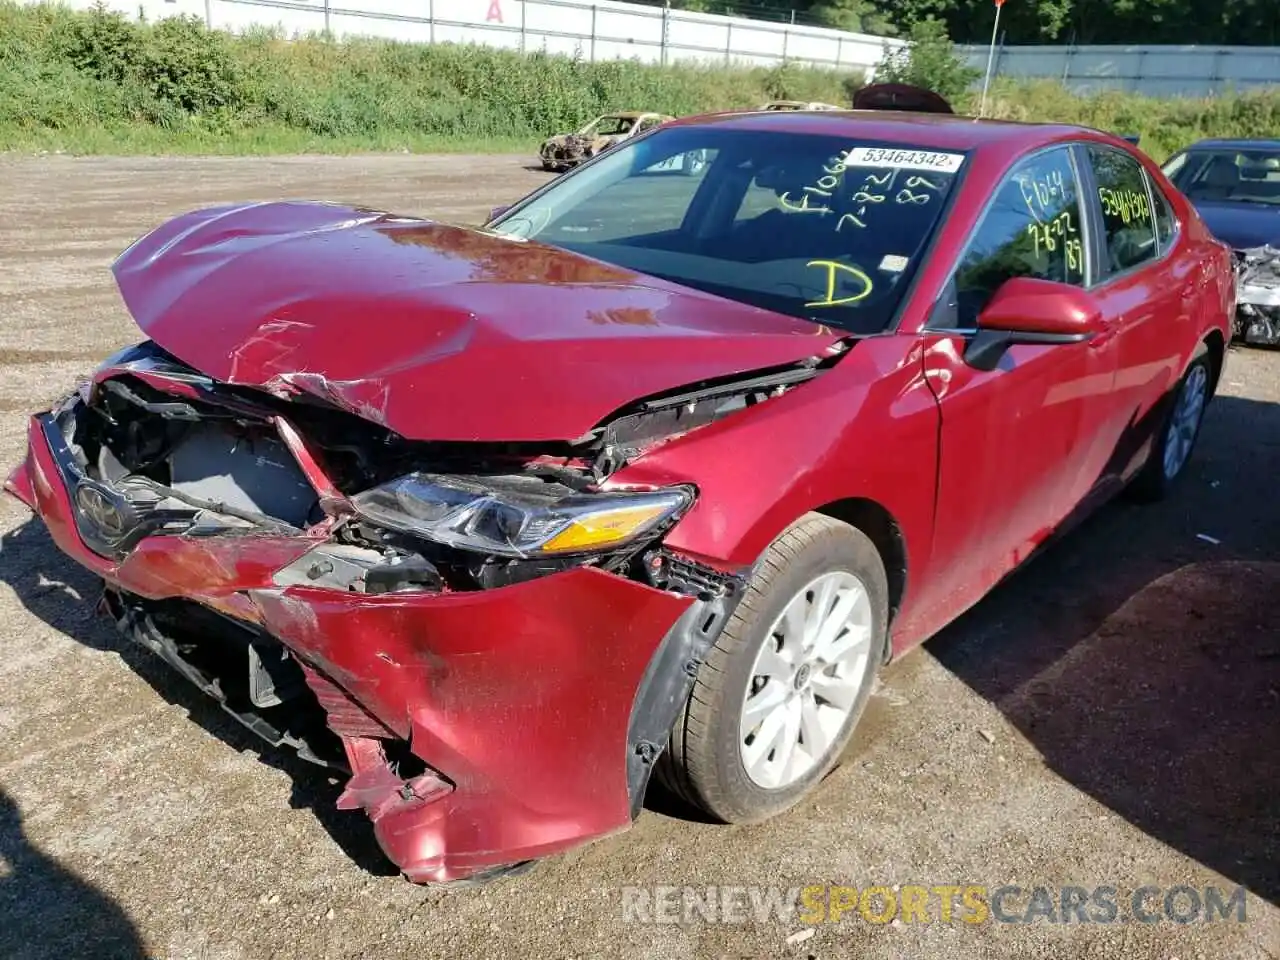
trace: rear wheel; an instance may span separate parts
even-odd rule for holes
[[[796,804],[836,765],[868,699],[886,647],[888,591],[883,563],[873,543],[861,531],[825,515],[807,514],[770,546],[752,577],[745,596],[703,664],[659,766],[661,780],[683,798],[728,823],[761,821]]]
[[[1210,393],[1213,370],[1207,346],[1202,343],[1172,394],[1168,411],[1154,442],[1149,459],[1133,482],[1131,490],[1136,499],[1155,501],[1165,498],[1184,471],[1198,438]]]

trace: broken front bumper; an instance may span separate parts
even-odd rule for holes
[[[1246,343],[1269,346],[1280,345],[1280,250],[1270,245],[1235,251],[1237,270],[1237,311],[1235,321],[1236,335]]]
[[[366,810],[385,854],[415,883],[456,880],[548,855],[627,827],[638,811],[648,773],[697,663],[713,636],[702,601],[583,566],[509,586],[477,591],[366,593],[309,583],[299,574],[332,556],[328,520],[296,533],[250,531],[231,535],[180,533],[133,515],[85,477],[52,415],[31,418],[27,457],[5,486],[42,518],[59,549],[106,581],[106,608],[126,634],[158,653],[266,740],[293,745],[310,760],[324,759],[313,729],[290,726],[305,707],[318,714],[323,733],[339,745],[337,766],[352,773],[338,806]],[[297,663],[292,674],[280,667],[281,657]],[[61,415],[75,415],[77,399]]]

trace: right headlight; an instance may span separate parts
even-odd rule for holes
[[[465,550],[513,558],[566,555],[614,550],[641,541],[678,517],[694,502],[692,487],[671,487],[650,491],[553,496],[538,489],[497,489],[482,478],[412,473],[352,497],[357,513],[373,524]]]

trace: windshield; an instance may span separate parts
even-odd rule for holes
[[[600,117],[579,131],[580,135],[589,135],[608,136],[628,132],[636,121],[632,118],[608,117]]]
[[[666,128],[623,144],[522,202],[489,225],[499,234],[542,242],[737,301],[859,333],[879,333],[890,325],[964,162],[965,154],[859,140],[855,137],[728,129],[710,125]]]
[[[1177,188],[1193,201],[1246,202],[1280,207],[1280,145],[1273,149],[1193,149],[1177,156],[1166,164],[1164,171]]]

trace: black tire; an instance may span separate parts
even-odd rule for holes
[[[1147,462],[1135,477],[1128,491],[1132,499],[1144,502],[1156,502],[1166,498],[1183,475],[1194,451],[1213,388],[1214,370],[1207,344],[1201,343],[1180,380],[1168,396],[1166,407]],[[1196,371],[1203,371],[1206,394],[1191,443],[1191,448],[1171,476],[1165,468],[1165,454],[1172,435],[1171,428],[1183,394],[1191,378],[1200,376]]]
[[[799,519],[770,546],[755,569],[743,599],[701,667],[689,697],[679,715],[656,771],[660,782],[675,795],[725,823],[750,823],[770,818],[793,806],[835,767],[865,707],[884,657],[887,640],[888,588],[883,561],[871,540],[856,528],[824,515],[811,513]],[[764,789],[748,777],[739,750],[739,725],[750,673],[768,631],[786,605],[807,584],[825,572],[850,572],[862,581],[870,601],[872,629],[869,665],[845,723],[817,763],[793,784],[777,789]]]

